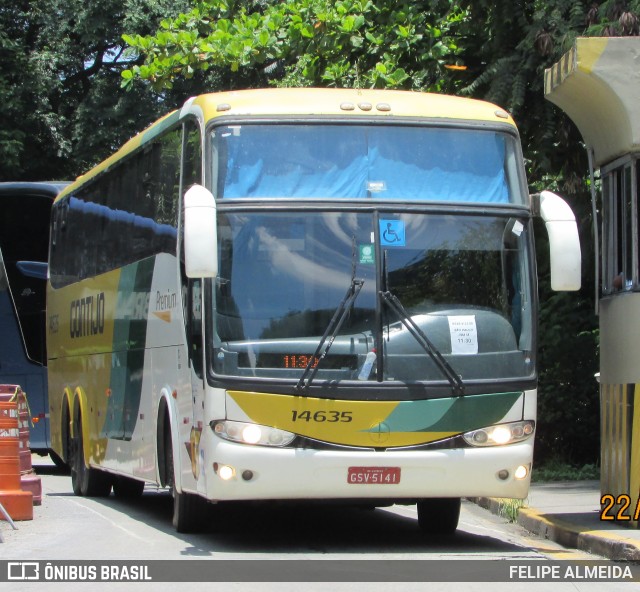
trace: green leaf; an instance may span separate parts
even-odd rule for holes
[[[366,31],[365,34],[366,39],[375,45],[382,45],[384,41],[384,37],[382,36],[377,37],[372,33],[370,31]]]
[[[355,17],[351,15],[349,15],[344,19],[341,27],[340,27],[342,31],[350,32],[354,30],[355,24]]]
[[[399,86],[406,81],[409,77],[406,71],[402,68],[398,68],[389,75],[387,77],[395,86]]]
[[[314,36],[314,27],[308,24],[304,25],[300,27],[300,32],[303,37],[309,38],[313,38]]]

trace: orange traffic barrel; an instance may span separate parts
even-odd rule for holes
[[[28,403],[27,394],[18,386],[14,396],[16,400],[18,409],[20,448],[19,454],[20,458],[21,482],[21,490],[32,492],[34,505],[41,505],[42,499],[42,485],[40,477],[33,471],[30,443],[31,411]]]
[[[34,506],[39,506],[42,502],[42,482],[40,477],[36,474],[34,470],[31,470],[26,473],[21,473],[20,480],[20,486],[23,491],[31,493],[32,497],[32,502]]]
[[[15,521],[26,520],[33,520],[33,494],[29,491],[24,491],[20,489],[14,490],[0,490],[0,502],[11,519]],[[4,515],[0,512],[0,520],[4,520]]]
[[[11,384],[0,384],[0,400],[8,400],[12,398],[16,391],[18,389],[21,387],[19,385]]]
[[[17,393],[22,392],[20,385],[12,384],[0,384],[0,402],[10,402],[15,400]]]
[[[20,483],[19,462],[9,457],[0,457],[0,492],[17,490],[21,489]]]
[[[16,402],[18,410],[19,434],[20,441],[19,445],[20,473],[21,489],[25,491],[31,491],[34,505],[41,505],[42,499],[42,485],[40,477],[33,471],[30,444],[30,428],[32,424],[31,411],[28,402],[27,394],[23,391],[19,385],[0,385],[0,401]]]
[[[14,472],[12,468],[14,464],[16,465],[19,488],[20,460],[19,453],[20,449],[19,426],[18,413],[16,404],[11,402],[0,402],[0,461],[6,470],[0,474],[6,475],[6,479],[0,482],[0,489],[4,489],[6,485],[13,485],[11,479]]]
[[[33,520],[33,495],[31,491],[23,491],[21,487],[20,456],[20,442],[17,402],[0,402],[0,502],[12,520]],[[0,519],[4,519],[4,515],[0,514]]]
[[[30,412],[25,393],[19,388],[14,396],[17,404],[18,414],[18,421],[20,444],[20,462],[21,472],[25,473],[32,470],[30,443]]]

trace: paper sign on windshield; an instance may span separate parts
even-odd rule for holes
[[[459,316],[448,316],[451,342],[451,350],[452,354],[461,355],[470,355],[478,353],[478,343],[476,322],[474,315],[461,315]]]

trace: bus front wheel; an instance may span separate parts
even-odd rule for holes
[[[206,524],[207,504],[203,499],[196,495],[185,492],[178,492],[176,484],[172,443],[169,430],[165,430],[165,449],[166,469],[168,476],[167,484],[171,489],[173,500],[173,515],[172,522],[177,532],[182,533],[198,532]]]
[[[461,506],[461,498],[433,498],[420,500],[417,504],[418,518],[419,527],[425,534],[443,535],[452,535],[456,530],[458,525]]]

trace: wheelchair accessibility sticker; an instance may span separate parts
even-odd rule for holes
[[[405,223],[401,220],[388,220],[380,219],[379,221],[380,239],[381,246],[405,246]]]

